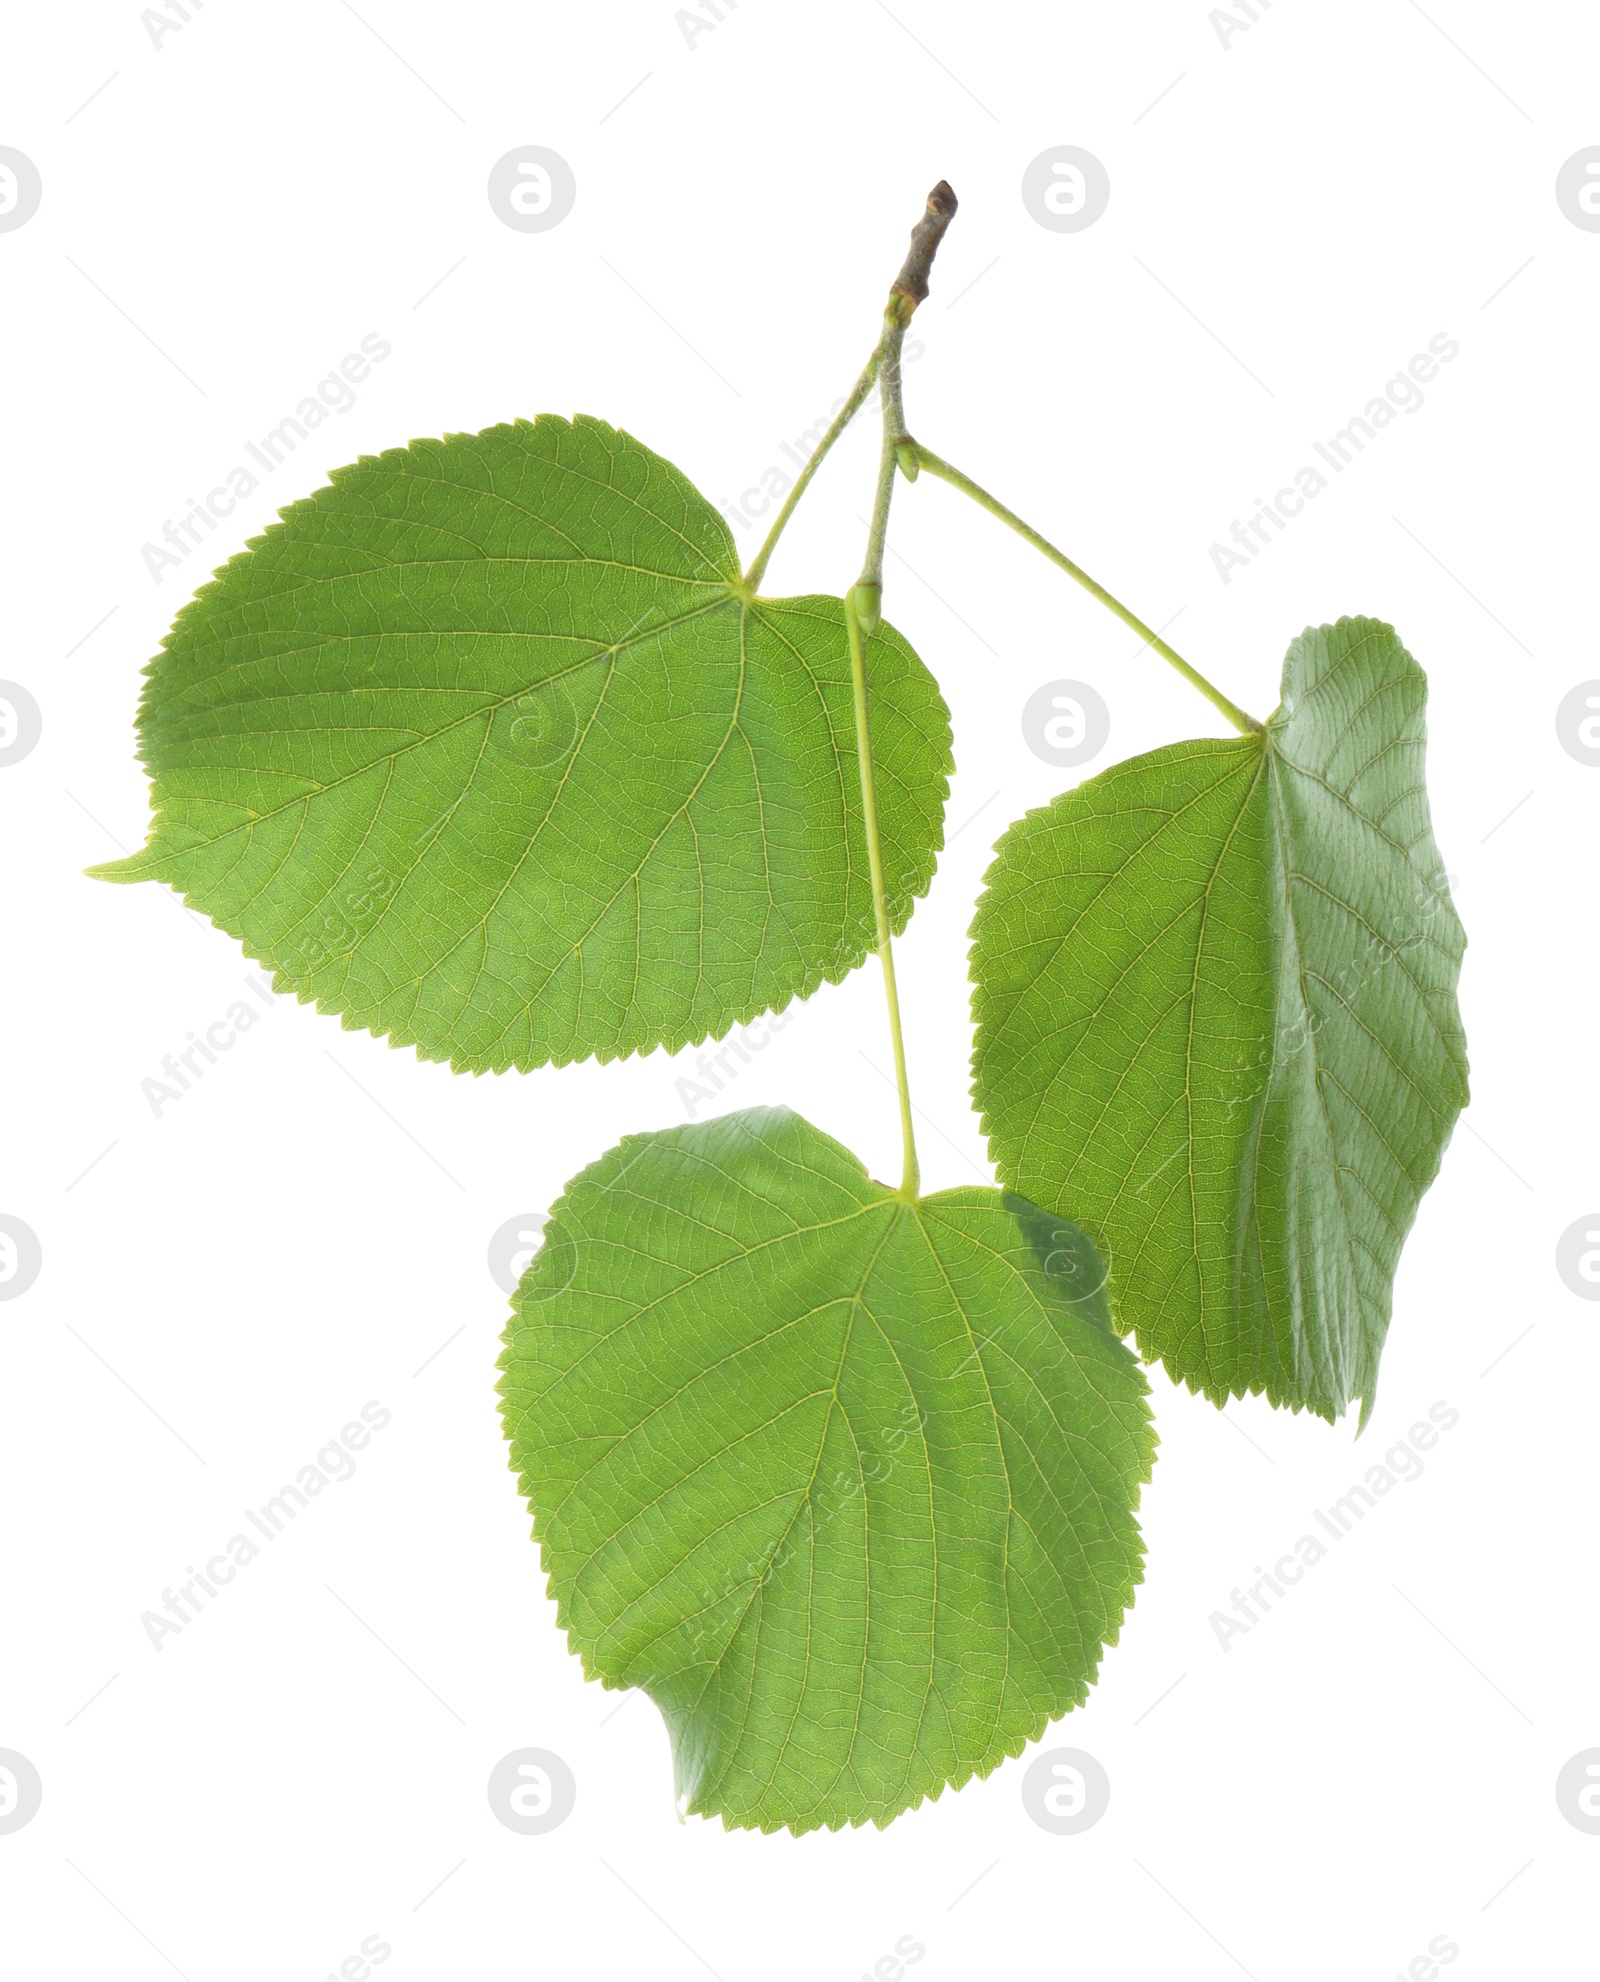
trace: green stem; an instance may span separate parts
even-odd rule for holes
[[[904,425],[899,362],[905,331],[919,302],[927,296],[929,267],[958,205],[953,190],[942,180],[932,191],[911,234],[910,249],[889,293],[882,335],[854,389],[807,463],[743,580],[747,596],[753,596],[781,531],[818,466],[878,378],[883,415],[883,439],[866,556],[861,578],[844,599],[851,666],[862,808],[877,944],[884,982],[902,1130],[903,1164],[899,1196],[915,1202],[920,1179],[884,875],[870,732],[865,643],[880,623],[883,560],[893,483],[898,469],[915,478],[915,452]]]
[[[860,408],[872,388],[884,350],[884,344],[880,340],[841,409],[807,460],[742,581],[747,594],[753,596],[758,588],[772,554],[790,517],[822,461]]]
[[[899,1100],[903,1150],[902,1195],[914,1200],[918,1193],[919,1170],[914,1141],[911,1103],[884,880],[870,736],[864,641],[853,589],[846,594],[845,605],[854,695],[860,781],[878,949],[883,974]],[[893,470],[893,451],[887,457]]]
[[[865,558],[857,589],[866,595],[857,599],[857,607],[868,637],[878,626],[889,511],[895,479],[897,449],[906,437],[900,385],[900,357],[905,331],[892,317],[887,318],[884,334],[879,346],[879,389],[883,415],[880,464]]]
[[[961,491],[1032,544],[1137,633],[1219,710],[1236,729],[1245,734],[1260,734],[1265,726],[1230,700],[1097,581],[996,498],[917,441],[913,445],[918,465]]]

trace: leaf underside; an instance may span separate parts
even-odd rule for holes
[[[727,523],[674,467],[624,433],[591,419],[540,418],[364,457],[272,526],[185,606],[148,674],[138,727],[155,813],[148,846],[95,872],[107,879],[167,881],[273,971],[276,985],[428,1057],[479,1072],[682,1046],[842,978],[875,946],[843,606],[833,597],[747,601]],[[875,759],[887,889],[897,931],[932,878],[950,766],[948,714],[935,684],[904,640],[885,625],[871,645]]]
[[[1119,1328],[1132,1327],[1143,1354],[1213,1400],[1263,1390],[1273,1402],[1334,1418],[1357,1396],[1370,1411],[1401,1245],[1467,1096],[1467,1054],[1455,994],[1464,941],[1432,835],[1423,778],[1425,676],[1386,624],[1348,618],[1298,637],[1285,658],[1281,704],[1261,737],[1187,742],[1127,761],[1017,822],[1000,842],[973,927],[975,1094],[1001,1181],[1035,1202],[1078,1218],[1108,1260]]]
[[[1142,1546],[1134,1513],[1155,1449],[1142,1370],[1112,1332],[1099,1262],[1080,1231],[989,1189],[952,1190],[912,1203],[869,1179],[856,1157],[793,1113],[775,1108],[627,1139],[569,1185],[516,1297],[501,1365],[504,1420],[560,1620],[589,1677],[650,1692],[670,1728],[681,1808],[761,1830],[877,1823],[995,1766],[1083,1698],[1141,1576]]]

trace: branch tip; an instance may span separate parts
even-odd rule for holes
[[[929,293],[928,277],[934,257],[958,206],[957,197],[947,181],[941,180],[928,195],[924,213],[911,232],[911,247],[899,273],[891,286],[891,299],[902,296],[910,307],[903,310],[904,320]]]

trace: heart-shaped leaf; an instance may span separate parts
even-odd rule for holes
[[[1401,1245],[1467,1096],[1466,1050],[1455,994],[1464,942],[1432,835],[1423,780],[1425,676],[1386,624],[1348,618],[1301,635],[1287,651],[1280,706],[1261,736],[1180,744],[1123,763],[1022,819],[1001,840],[973,928],[976,1094],[1001,1180],[1041,1205],[1071,1209],[1108,1258],[1119,1326],[1134,1328],[1142,1352],[1212,1399],[1264,1390],[1272,1401],[1334,1418],[1358,1395],[1371,1405]]]
[[[366,457],[289,510],[183,609],[148,676],[138,726],[156,814],[145,849],[96,871],[106,879],[167,881],[273,970],[277,986],[460,1069],[497,1070],[687,1044],[839,979],[875,947],[843,606],[836,598],[748,599],[728,525],[676,469],[625,434],[594,420],[545,417]],[[932,877],[950,765],[948,716],[935,684],[903,639],[885,626],[872,645],[873,736],[887,888],[897,930]]]
[[[960,1189],[913,1201],[870,1180],[851,1153],[788,1110],[757,1110],[624,1141],[568,1186],[518,1293],[501,1363],[504,1419],[560,1619],[589,1676],[651,1693],[669,1726],[682,1807],[762,1830],[879,1822],[993,1767],[1083,1698],[1142,1573],[1135,1509],[1155,1448],[1142,1371],[1111,1331],[1101,1266],[1080,1231],[990,1189]]]

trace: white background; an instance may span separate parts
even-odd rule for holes
[[[43,742],[0,778],[6,885],[6,1113],[0,1203],[43,1240],[39,1282],[0,1312],[0,1745],[30,1756],[45,1783],[39,1817],[0,1841],[0,1948],[17,1977],[317,1982],[376,1933],[395,1980],[490,1975],[852,1982],[910,1934],[926,1976],[1390,1978],[1445,1934],[1463,1979],[1592,1974],[1599,1846],[1556,1809],[1557,1768],[1600,1738],[1593,1570],[1597,1313],[1556,1277],[1556,1238],[1597,1203],[1593,854],[1600,776],[1558,748],[1556,703],[1592,675],[1599,243],[1557,210],[1556,169],[1600,134],[1594,9],[1463,0],[1279,0],[1224,48],[1201,0],[1012,8],[745,1],[690,47],[666,0],[578,7],[212,0],[156,49],[135,5],[80,0],[9,21],[0,136],[40,166],[43,206],[0,244],[4,334],[4,665],[44,708]],[[1046,1738],[1092,1751],[1112,1778],[1110,1814],[1082,1837],[1048,1836],[1021,1808],[1021,1761],[878,1832],[765,1837],[674,1817],[667,1739],[651,1702],[586,1685],[556,1630],[501,1442],[491,1383],[506,1303],[484,1264],[488,1237],[627,1132],[684,1119],[667,1059],[468,1080],[285,1000],[159,1119],[140,1084],[243,993],[240,950],[156,887],[109,889],[79,877],[146,830],[131,724],[142,666],[203,572],[357,453],[542,411],[600,413],[679,463],[715,501],[749,486],[855,377],[927,187],[944,175],[961,195],[906,377],[911,428],[1042,526],[1246,706],[1266,715],[1288,639],[1346,611],[1391,619],[1429,673],[1433,816],[1470,941],[1461,988],[1475,1093],[1404,1253],[1376,1417],[1364,1438],[1245,1401],[1219,1413],[1152,1374],[1162,1451],[1143,1505],[1148,1578],[1088,1705]],[[900,955],[927,1186],[989,1176],[968,1102],[964,934],[994,836],[1065,783],[1021,739],[1022,702],[1058,676],[1093,683],[1112,709],[1111,759],[1221,726],[1211,709],[1099,607],[951,491],[926,479],[897,493],[886,608],[939,677],[956,722],[952,839]],[[817,997],[740,1078],[728,1105],[787,1099],[889,1176],[899,1158],[878,980],[872,969]],[[159,1653],[139,1621],[371,1398],[394,1414],[360,1464]],[[372,331],[393,354],[183,569],[153,584],[140,551]],[[1272,1615],[1224,1651],[1207,1619],[1439,1399],[1460,1423]],[[1224,586],[1207,551],[1441,331],[1461,355],[1271,547]],[[832,459],[775,558],[768,591],[842,590],[858,567],[875,443],[864,427]],[[513,1835],[486,1804],[490,1767],[524,1745],[555,1749],[578,1776],[576,1814],[548,1837]],[[493,161],[533,142],[572,162],[578,203],[551,233],[513,233],[484,196]],[[1106,161],[1112,202],[1086,233],[1046,232],[1022,207],[1024,166],[1064,142]]]

